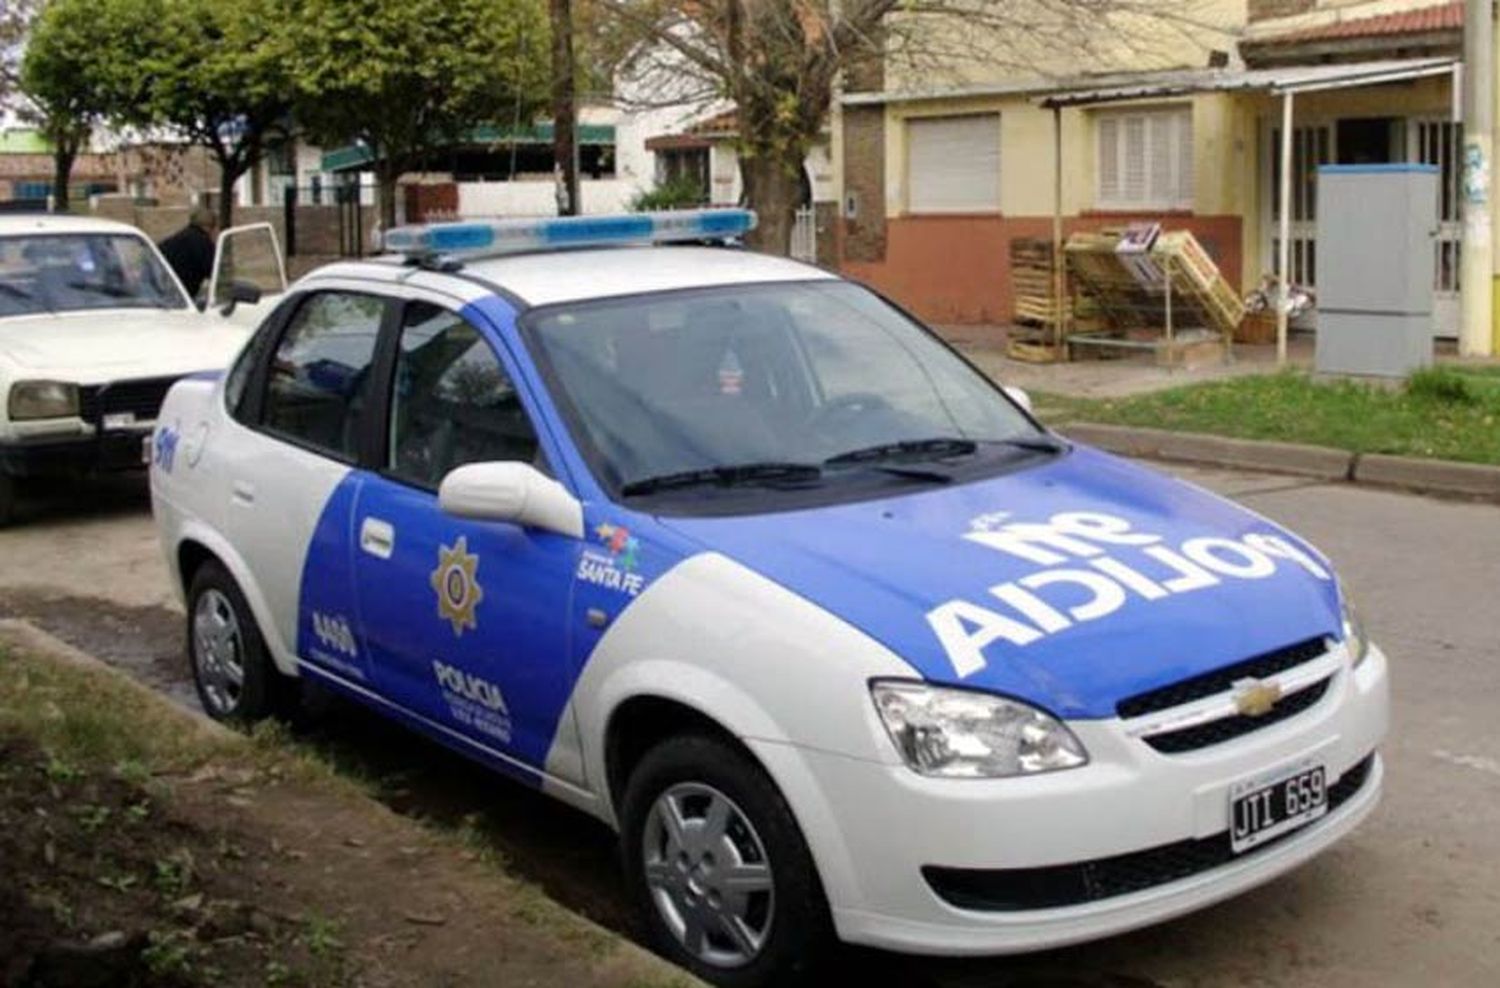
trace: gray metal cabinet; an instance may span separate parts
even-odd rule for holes
[[[1319,168],[1318,248],[1318,309],[1316,365],[1319,372],[1400,377],[1431,363],[1435,326],[1433,296],[1433,238],[1436,232],[1438,167],[1420,164],[1330,165]]]

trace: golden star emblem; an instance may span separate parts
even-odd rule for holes
[[[461,636],[465,629],[477,629],[476,608],[485,595],[477,580],[478,555],[468,553],[466,537],[460,536],[452,547],[440,545],[438,566],[430,575],[430,582],[437,596],[439,617],[451,623],[455,636]]]

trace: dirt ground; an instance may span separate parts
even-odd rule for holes
[[[561,985],[634,986],[689,984],[688,979],[603,929],[570,916],[533,887],[506,877],[483,842],[431,831],[389,811],[279,737],[251,739],[207,729],[146,691],[99,669],[77,668],[35,649],[0,646],[0,861],[0,984],[20,988],[158,985],[166,987],[267,985],[392,988],[458,985]],[[14,643],[14,627],[0,633]]]

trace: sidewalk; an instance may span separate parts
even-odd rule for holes
[[[1091,360],[1051,364],[1036,364],[1013,360],[1006,356],[1005,342],[1007,327],[1000,325],[946,325],[933,327],[949,342],[995,380],[1031,391],[1080,398],[1122,398],[1205,382],[1278,372],[1275,345],[1234,344],[1232,361],[1185,369],[1166,368],[1155,365],[1149,356],[1139,355],[1110,360]],[[1289,341],[1288,367],[1311,372],[1314,362],[1315,337],[1312,333],[1294,333]],[[1471,363],[1454,356],[1451,344],[1439,344],[1438,363]],[[1496,365],[1497,360],[1478,360],[1479,365]]]

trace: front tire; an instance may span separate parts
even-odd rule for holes
[[[711,983],[738,988],[786,984],[799,979],[831,939],[827,907],[812,858],[788,805],[764,770],[738,747],[714,737],[695,734],[670,738],[647,752],[630,776],[622,803],[622,854],[628,890],[654,944],[663,955]]]
[[[211,560],[203,564],[194,575],[188,597],[187,646],[197,691],[204,710],[215,720],[250,724],[274,713],[283,687],[245,598],[231,575],[219,562]]]

